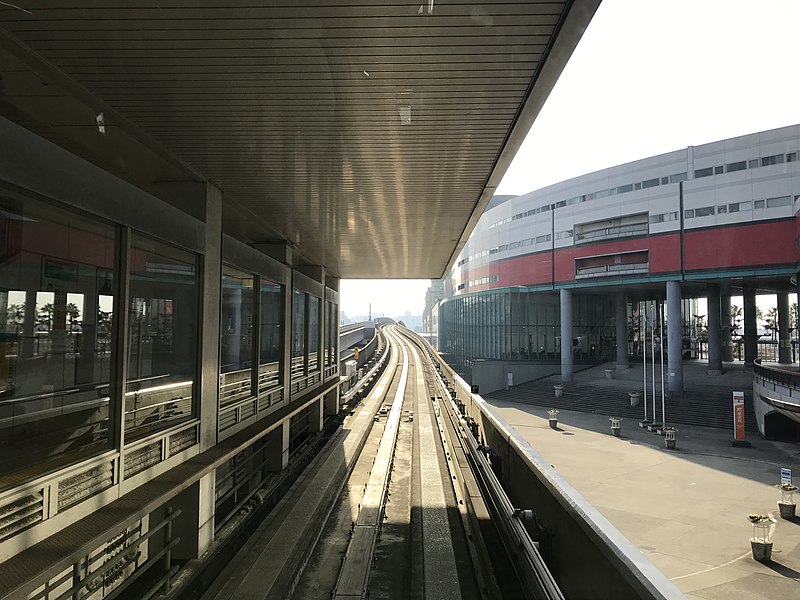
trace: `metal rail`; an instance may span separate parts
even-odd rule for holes
[[[435,368],[435,378],[444,398],[440,404],[446,408],[446,412],[465,449],[467,458],[491,516],[522,585],[523,592],[532,600],[564,600],[563,595],[539,551],[537,545],[531,538],[522,520],[527,513],[514,508],[492,467],[485,448],[480,446],[475,434],[475,426],[468,421],[462,405],[457,405],[454,400],[455,391],[450,389],[441,374],[441,366],[425,342],[408,330],[402,333],[411,339],[421,348]]]
[[[405,345],[395,341],[402,351],[403,363],[399,382],[375,458],[357,518],[353,528],[348,546],[332,596],[333,600],[343,600],[367,597],[367,591],[376,543],[379,537],[383,521],[396,445],[408,377],[409,365],[408,352]]]

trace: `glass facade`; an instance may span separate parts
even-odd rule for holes
[[[220,340],[220,407],[224,407],[242,398],[250,396],[252,392],[253,366],[253,351],[255,296],[254,290],[255,278],[252,274],[241,272],[229,266],[224,266],[222,274]]]
[[[307,294],[294,289],[293,293],[292,314],[292,355],[291,379],[302,377],[306,372],[306,339],[305,334],[307,306]]]
[[[258,389],[262,392],[281,385],[282,379],[282,329],[281,325],[283,317],[283,286],[267,279],[261,277],[260,284],[260,327],[259,378]]]
[[[448,355],[448,360],[461,375],[469,379],[472,363],[475,359],[560,361],[561,341],[559,295],[510,288],[486,293],[453,298],[442,304],[439,311],[440,329],[440,350]],[[615,347],[615,332],[613,324],[614,308],[613,299],[598,295],[586,296],[573,294],[573,321],[572,344],[576,360],[599,361],[612,359]]]
[[[308,298],[309,302],[308,307],[308,368],[309,372],[314,372],[320,370],[319,354],[320,342],[320,337],[319,320],[321,299],[309,294]]]
[[[79,214],[63,211],[30,199],[0,194],[0,448],[0,489],[8,487],[7,474],[25,470],[37,474],[112,446],[109,431],[114,285],[115,227]]]
[[[130,245],[130,260],[127,347],[127,382],[125,396],[125,423],[126,439],[138,437],[191,418],[194,413],[194,385],[197,369],[197,340],[199,299],[198,258],[190,253],[134,233]]]

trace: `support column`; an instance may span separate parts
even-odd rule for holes
[[[619,291],[616,296],[616,312],[615,316],[616,334],[616,369],[626,369],[629,367],[628,358],[627,328],[627,304],[625,294]]]
[[[339,393],[338,388],[326,394],[324,398],[324,414],[325,416],[338,414],[340,409],[339,402]]]
[[[268,471],[275,472],[281,471],[288,466],[289,450],[290,419],[287,418],[273,430],[267,434],[268,443],[266,467]]]
[[[708,332],[708,375],[720,375],[722,372],[722,361],[723,357],[722,340],[721,313],[721,298],[719,286],[713,285],[709,287],[707,298]]]
[[[683,331],[680,282],[671,281],[666,284],[668,352],[668,389],[670,393],[683,393],[682,349],[682,335]]]
[[[754,361],[757,356],[758,350],[757,318],[756,313],[756,301],[755,290],[752,288],[743,288],[744,318],[744,359],[746,365],[753,365]]]
[[[729,294],[724,294],[721,298],[720,314],[722,341],[722,360],[725,362],[733,362],[733,351],[731,313],[731,300]]]
[[[173,538],[181,538],[172,553],[173,559],[188,560],[197,559],[205,553],[214,539],[215,487],[215,470],[203,477],[197,482],[170,500],[167,504],[175,511],[180,510],[181,514],[173,523]],[[150,525],[153,526],[165,516],[161,511],[157,511],[151,515]]]
[[[200,424],[200,450],[205,451],[217,443],[217,434],[219,383],[220,298],[221,294],[222,220],[222,191],[208,183],[203,187],[205,212],[205,246],[206,250],[203,262],[202,283],[202,312],[200,337],[201,341],[200,356],[200,404],[199,408]]]
[[[790,330],[791,326],[790,321],[789,298],[788,293],[783,292],[777,294],[778,330],[778,339],[779,363],[784,364],[792,364],[791,337]]]
[[[561,379],[563,383],[572,383],[574,373],[572,343],[573,322],[572,301],[572,291],[568,289],[562,289],[560,292],[560,319],[561,341]]]
[[[324,398],[322,395],[309,406],[309,433],[317,433],[322,432],[324,420],[324,412],[323,408]]]

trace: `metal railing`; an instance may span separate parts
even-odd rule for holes
[[[791,371],[761,364],[762,358],[754,360],[753,370],[755,375],[773,383],[789,388],[800,390],[800,372],[796,371]]]

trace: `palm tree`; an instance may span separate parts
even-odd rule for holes
[[[767,313],[765,321],[765,328],[771,332],[771,337],[773,341],[776,339],[776,335],[778,331],[778,312],[777,308],[773,307]]]

